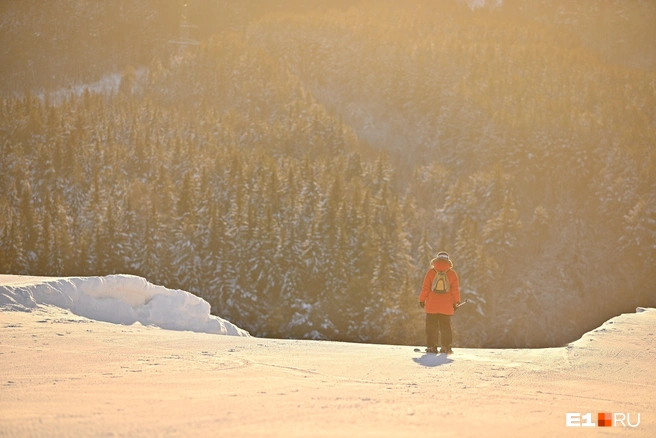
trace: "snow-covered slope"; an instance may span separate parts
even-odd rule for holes
[[[219,336],[188,331],[161,330],[140,324],[120,325],[90,320],[53,305],[33,305],[46,296],[52,302],[66,301],[72,309],[86,300],[120,302],[135,309],[182,292],[162,290],[132,277],[107,277],[87,279],[41,279],[0,277],[3,303],[0,307],[0,436],[169,436],[389,437],[448,436],[455,437],[654,436],[656,425],[656,342],[656,309],[638,309],[637,313],[619,315],[565,347],[542,349],[458,349],[450,356],[414,353],[412,347],[315,341],[263,339],[246,336]],[[603,429],[596,425],[598,413],[619,414],[636,426],[616,424]],[[566,427],[567,414],[591,415],[591,427]],[[194,306],[177,304],[178,312],[187,318]],[[33,307],[31,311],[11,311]]]
[[[0,309],[19,310],[35,309],[40,304],[52,305],[93,320],[129,325],[138,322],[144,325],[153,325],[166,329],[191,331],[227,335],[250,336],[246,331],[221,318],[210,314],[210,305],[205,300],[185,291],[168,289],[164,287],[151,284],[143,278],[129,275],[113,275],[102,277],[41,278],[37,277],[13,277],[0,275]]]

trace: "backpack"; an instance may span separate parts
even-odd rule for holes
[[[447,274],[448,270],[446,271],[440,271],[435,269],[436,274],[433,280],[432,287],[432,291],[439,294],[444,294],[449,292],[450,286],[449,280]]]

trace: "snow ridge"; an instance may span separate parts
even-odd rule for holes
[[[172,330],[184,330],[225,335],[250,336],[248,332],[221,318],[210,314],[210,304],[201,298],[183,290],[173,290],[150,283],[142,277],[127,275],[110,275],[103,277],[76,277],[45,279],[26,283],[0,286],[0,310],[18,310],[29,311],[41,305],[51,305],[65,309],[85,318],[113,323],[129,325],[139,323]]]

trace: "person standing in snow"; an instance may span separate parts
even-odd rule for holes
[[[457,274],[453,269],[453,264],[450,259],[448,253],[441,251],[431,262],[431,266],[425,276],[422,289],[419,298],[419,302],[426,314],[426,321],[427,353],[437,353],[438,340],[441,340],[441,348],[439,352],[448,354],[452,353],[451,346],[452,342],[451,317],[460,301],[459,282]]]

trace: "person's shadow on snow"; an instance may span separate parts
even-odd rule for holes
[[[453,360],[449,358],[446,354],[425,354],[418,358],[413,358],[413,361],[423,366],[428,367],[434,367],[446,364],[453,362]]]

